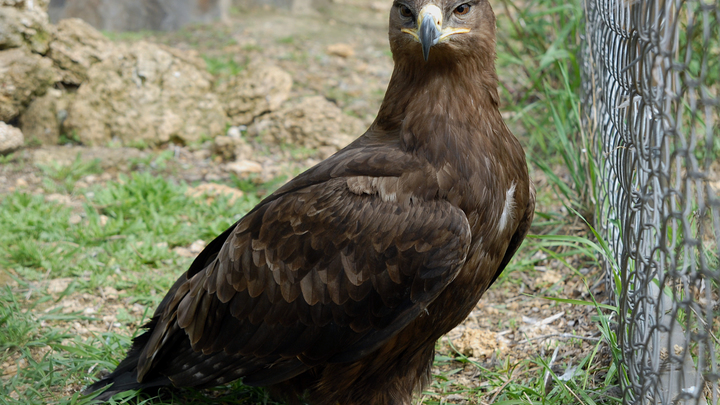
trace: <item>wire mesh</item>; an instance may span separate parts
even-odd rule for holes
[[[718,264],[720,232],[720,100],[718,93],[720,78],[720,0],[585,0],[587,24],[583,54],[583,125],[592,143],[595,179],[596,227],[609,246],[615,260],[606,260],[607,280],[616,297],[619,310],[618,343],[622,353],[621,376],[624,404],[720,404],[720,270]]]

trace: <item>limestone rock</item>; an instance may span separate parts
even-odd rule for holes
[[[26,1],[0,0],[0,50],[25,46],[29,47],[32,51],[40,54],[44,54],[48,51],[48,46],[53,34],[53,28],[49,23],[47,14],[42,7],[42,3],[38,4],[32,1]]]
[[[70,106],[64,130],[75,132],[80,142],[87,145],[101,145],[115,138],[127,145],[157,145],[171,140],[187,143],[199,141],[203,136],[214,137],[223,131],[227,121],[227,117],[216,95],[211,92],[211,77],[206,71],[196,68],[200,62],[187,63],[194,58],[190,53],[182,59],[175,56],[180,51],[142,41],[129,45],[118,45],[112,55],[104,60],[91,66],[87,72],[87,78],[78,89],[76,97]]]
[[[20,126],[28,142],[32,143],[34,142],[45,145],[54,145],[58,143],[61,130],[61,126],[67,114],[68,105],[73,96],[71,93],[65,93],[56,89],[50,88],[45,95],[32,101],[20,118]]]
[[[113,54],[115,49],[114,44],[91,26],[80,19],[68,19],[58,22],[55,38],[50,44],[48,55],[54,62],[58,70],[61,82],[77,86],[87,79],[87,71],[93,65],[105,60]]]
[[[24,139],[23,134],[20,129],[14,127],[6,124],[5,122],[0,121],[0,155],[4,155],[20,148],[24,145]]]
[[[226,136],[218,136],[213,140],[212,150],[213,154],[221,157],[225,161],[229,161],[235,159],[246,159],[252,156],[253,150],[251,146],[246,141],[246,140],[240,137]]]
[[[486,357],[491,357],[494,353],[499,352],[503,353],[507,351],[507,344],[505,340],[495,332],[478,329],[466,329],[460,338],[452,341],[458,352],[464,355],[477,358]]]
[[[0,51],[0,121],[9,121],[18,116],[33,99],[44,94],[48,88],[55,82],[55,74],[52,68],[52,62],[48,59],[36,54],[25,48],[15,48],[7,50]]]
[[[322,151],[329,146],[335,151],[345,146],[361,134],[365,128],[361,120],[346,115],[334,104],[320,96],[305,98],[297,105],[284,108],[276,112],[262,116],[260,120],[248,128],[248,135],[253,136],[260,136],[264,142],[279,144],[289,144]]]
[[[199,185],[196,187],[189,187],[185,194],[194,198],[206,197],[206,201],[210,203],[215,199],[222,196],[227,196],[231,204],[244,196],[244,193],[240,190],[222,184],[212,183],[204,183]],[[192,255],[186,257],[195,257],[205,246],[205,241],[196,241],[191,246],[188,252]],[[177,248],[172,250],[174,250],[182,256],[185,252],[176,250]],[[197,249],[197,253],[193,251]]]
[[[343,43],[339,43],[330,45],[326,48],[326,52],[330,55],[338,56],[344,58],[348,58],[354,56],[355,54],[354,48],[351,45]]]
[[[232,172],[239,176],[243,176],[252,173],[260,173],[263,169],[262,165],[257,162],[250,160],[244,159],[240,159],[233,162],[228,163],[223,167],[227,171]]]
[[[275,65],[258,63],[250,66],[226,82],[219,85],[217,92],[233,125],[246,125],[251,123],[253,119],[263,114],[277,110],[287,99],[292,86],[292,80],[291,75]]]

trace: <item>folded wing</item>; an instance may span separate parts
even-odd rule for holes
[[[373,351],[417,317],[456,276],[466,258],[471,236],[467,219],[462,211],[444,200],[384,199],[377,195],[352,193],[345,178],[334,178],[286,193],[261,205],[244,218],[225,236],[224,243],[210,244],[205,267],[189,271],[178,281],[156,313],[155,324],[138,362],[138,379],[157,374],[168,376],[176,386],[208,386],[243,377],[246,384],[268,385],[290,378],[319,363],[353,361]]]

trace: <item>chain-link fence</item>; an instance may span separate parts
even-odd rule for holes
[[[720,233],[720,72],[720,0],[585,0],[587,24],[583,59],[584,89],[584,129],[590,136],[594,156],[596,227],[609,244],[616,263],[607,263],[608,282],[617,295],[619,310],[618,342],[622,352],[623,401],[628,404],[720,404],[720,270],[718,264]]]

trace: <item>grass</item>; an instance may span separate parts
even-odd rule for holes
[[[559,261],[586,283],[587,279],[566,258],[576,256],[593,262],[594,267],[601,268],[596,258],[612,263],[614,257],[602,239],[582,217],[592,219],[595,170],[587,154],[590,149],[587,137],[583,132],[579,111],[581,80],[578,60],[584,26],[584,16],[581,1],[557,2],[550,0],[532,0],[522,4],[505,0],[499,6],[503,11],[498,18],[498,71],[509,70],[511,80],[502,80],[502,93],[506,108],[511,114],[510,124],[516,134],[525,139],[526,151],[532,166],[543,173],[549,189],[538,189],[538,209],[533,231],[541,235],[528,239],[523,248],[532,256],[539,250]],[[587,305],[595,309],[595,320],[602,339],[579,361],[576,373],[568,382],[560,378],[552,369],[552,356],[531,360],[522,367],[527,368],[537,367],[543,372],[525,380],[516,388],[512,378],[504,378],[506,387],[494,404],[515,404],[620,403],[618,390],[621,356],[615,332],[618,307],[616,302],[597,303],[591,294],[587,300],[569,300],[555,297],[550,299],[575,305]],[[587,233],[581,231],[579,236],[566,236],[568,219],[557,216],[570,213],[570,218],[581,219]],[[556,385],[549,391],[540,386],[550,377]],[[608,351],[610,360],[596,356],[601,346]],[[601,375],[600,384],[593,387],[587,382]],[[511,276],[512,270],[503,276]]]
[[[138,41],[152,39],[158,33],[155,31],[145,30],[121,32],[111,31],[102,31],[103,35],[112,41],[117,42],[136,42]]]
[[[38,165],[44,175],[43,181],[43,185],[46,191],[51,192],[57,192],[72,193],[78,180],[86,175],[97,174],[101,172],[99,159],[84,161],[82,160],[79,153],[71,165],[64,166],[54,161],[47,164]]]
[[[237,62],[232,55],[224,56],[212,56],[204,55],[203,58],[206,63],[208,72],[217,77],[230,77],[235,76],[247,68],[245,66]]]
[[[76,388],[88,384],[88,368],[112,368],[128,346],[132,333],[159,301],[178,275],[176,270],[188,267],[190,258],[178,256],[172,249],[189,245],[199,238],[207,242],[239,218],[240,213],[247,211],[260,200],[251,193],[230,204],[229,198],[220,196],[213,199],[193,198],[186,195],[187,186],[145,173],[136,173],[101,186],[72,191],[83,203],[80,209],[44,199],[42,195],[31,195],[17,192],[4,196],[0,205],[0,266],[12,281],[0,291],[0,335],[1,363],[17,368],[17,372],[4,375],[0,398],[16,398],[19,403],[44,403],[68,400],[57,387],[69,386]],[[92,325],[100,321],[92,315],[101,312],[108,305],[117,307],[116,331],[95,330]],[[66,168],[53,169],[49,174],[61,189],[66,182],[88,167],[76,163]],[[117,296],[108,300],[100,299],[107,287],[115,288]],[[78,297],[72,300],[75,306],[57,306],[67,296]],[[52,289],[52,280],[72,280],[56,290]],[[78,328],[87,332],[81,336],[68,333],[69,327]],[[73,224],[69,219],[74,215],[81,215],[81,222]],[[127,308],[142,308],[134,312]],[[228,215],[231,210],[239,214]]]

